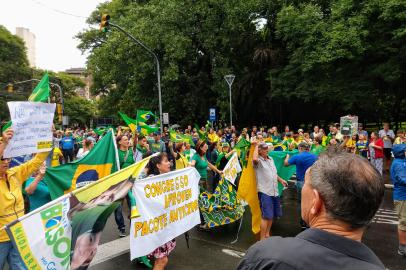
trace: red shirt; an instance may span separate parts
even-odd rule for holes
[[[384,157],[383,150],[384,144],[382,139],[380,137],[375,143],[376,146],[379,146],[383,148],[381,149],[374,148],[375,152],[375,158],[382,158]]]

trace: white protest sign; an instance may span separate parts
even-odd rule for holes
[[[233,184],[234,184],[235,181],[237,177],[238,173],[242,171],[242,169],[239,162],[238,157],[236,153],[234,153],[226,165],[223,170],[224,178]]]
[[[157,248],[192,228],[196,225],[200,223],[199,208],[198,204],[199,188],[198,184],[200,176],[195,167],[189,167],[184,169],[171,172],[137,181],[133,184],[133,192],[136,199],[140,217],[131,220],[131,231],[130,238],[131,260],[148,254]]]
[[[4,157],[6,158],[24,155],[34,153],[50,151],[52,147],[52,142],[53,138],[52,133],[52,127],[55,108],[55,104],[42,103],[38,102],[8,102],[9,109],[12,123],[12,127],[14,131],[14,135],[4,152]]]
[[[27,269],[38,269],[47,270],[52,269],[56,270],[69,269],[71,253],[71,223],[68,218],[68,213],[70,206],[69,197],[65,196],[50,203],[21,218],[20,221],[11,225],[7,228],[9,235],[13,240]]]

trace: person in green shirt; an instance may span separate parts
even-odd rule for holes
[[[325,151],[325,147],[322,146],[322,138],[320,136],[316,136],[313,141],[313,143],[311,147],[311,151],[310,152],[318,156],[321,152]]]
[[[125,135],[121,135],[116,137],[116,141],[118,149],[118,153],[120,166],[120,169],[123,169],[135,163],[134,152],[132,148],[130,148],[130,143],[129,138]],[[126,237],[125,229],[125,225],[124,218],[122,212],[122,205],[120,204],[115,211],[115,217],[116,223],[120,232],[119,235],[121,237]],[[136,206],[136,201],[131,189],[130,189],[127,195],[127,202],[129,205],[129,207],[132,211]],[[152,264],[146,256],[142,256],[144,257],[137,258],[140,262],[147,266],[147,267],[152,268]],[[142,145],[140,146],[141,151],[145,151]],[[145,154],[147,151],[147,147],[146,149]]]
[[[33,176],[28,179],[24,184],[23,194],[27,195],[29,200],[29,206],[28,213],[44,205],[52,200],[50,194],[49,189],[46,183],[42,181],[46,171],[46,166],[45,161],[40,169],[33,174]]]
[[[208,149],[208,144],[204,141],[199,140],[196,145],[196,152],[192,158],[191,162],[191,166],[194,166],[200,174],[201,178],[199,182],[199,185],[206,190],[208,190],[207,175],[207,167],[208,167],[215,172],[222,175],[222,171],[221,171],[208,161],[206,157],[206,153]]]
[[[143,156],[148,153],[150,149],[149,146],[147,139],[144,135],[140,134],[136,140],[133,142],[136,143],[136,147],[134,155],[134,158],[135,162],[142,160]]]

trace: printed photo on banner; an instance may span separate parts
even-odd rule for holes
[[[192,228],[200,222],[198,203],[199,189],[198,184],[200,176],[195,167],[189,167],[184,169],[136,181],[133,186],[133,192],[137,202],[137,207],[141,217],[131,219],[131,230],[130,239],[131,259],[146,255],[153,251],[157,248]]]
[[[19,221],[6,226],[7,233],[16,246],[25,264],[28,269],[61,269],[82,270],[87,269],[96,254],[103,230],[108,219],[131,189],[134,181],[143,170],[149,159],[149,157],[126,168],[68,194],[64,195],[36,210],[20,218]]]
[[[52,128],[55,109],[55,104],[35,102],[8,102],[12,126],[11,126],[14,131],[14,135],[4,152],[4,157],[15,157],[34,153],[51,151],[52,147],[53,136],[52,135]]]

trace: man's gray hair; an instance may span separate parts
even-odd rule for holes
[[[327,214],[330,218],[342,221],[348,224],[354,229],[363,227],[371,221],[379,207],[383,198],[384,192],[384,186],[382,177],[378,171],[364,158],[360,156],[344,152],[337,149],[332,149],[322,154],[310,170],[311,186],[319,192],[324,203]]]

